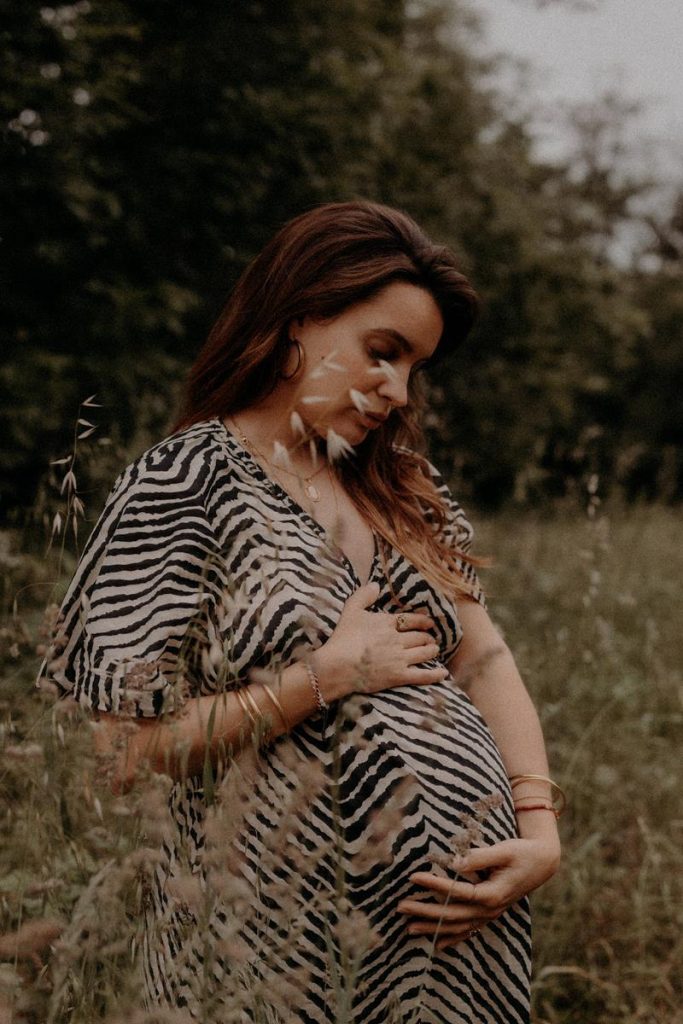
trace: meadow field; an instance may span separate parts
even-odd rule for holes
[[[592,513],[565,510],[545,516],[506,514],[477,523],[477,549],[496,560],[486,577],[491,613],[511,646],[543,718],[554,775],[568,792],[569,808],[561,823],[565,857],[558,875],[532,898],[535,915],[534,1024],[672,1024],[683,1021],[682,939],[683,813],[680,802],[680,744],[683,719],[683,638],[677,616],[683,561],[683,531],[678,512],[658,505],[613,510],[593,506]],[[7,533],[0,548],[5,612],[1,628],[0,752],[0,1024],[154,1022],[185,1019],[142,1011],[135,962],[141,893],[141,867],[153,860],[154,839],[162,832],[163,778],[123,797],[113,797],[93,756],[88,718],[32,691],[54,567],[50,559],[18,553]],[[351,1024],[340,1011],[337,1024]]]

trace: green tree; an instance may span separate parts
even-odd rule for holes
[[[406,208],[438,239],[454,247],[482,293],[485,311],[475,338],[431,383],[433,442],[443,465],[459,475],[462,492],[490,505],[566,493],[588,472],[621,479],[625,449],[641,443],[644,426],[630,422],[633,383],[649,359],[648,339],[663,331],[672,336],[679,315],[672,297],[667,316],[655,309],[661,271],[632,271],[612,258],[620,231],[636,217],[632,203],[647,183],[624,177],[620,130],[628,113],[613,97],[576,113],[574,155],[560,166],[542,162],[534,153],[531,126],[496,94],[472,43],[477,24],[465,2],[428,0],[286,0],[208,0],[200,5],[178,5],[167,0],[84,0],[56,8],[0,0],[5,58],[0,67],[0,97],[6,113],[0,198],[3,207],[2,278],[3,367],[0,371],[0,467],[6,477],[4,508],[29,503],[43,462],[63,445],[80,398],[96,391],[105,405],[102,417],[131,449],[162,433],[172,418],[176,386],[240,270],[282,221],[316,202],[364,195]],[[665,405],[679,365],[674,345],[658,386]]]

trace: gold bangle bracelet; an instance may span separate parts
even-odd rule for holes
[[[243,693],[257,718],[256,730],[260,739],[265,743],[270,743],[270,729],[266,728],[265,721],[265,717],[257,704],[253,694],[250,690],[248,686],[245,686]]]
[[[240,692],[250,706],[255,715],[259,718],[263,717],[261,712],[252,695],[249,691],[248,686],[245,686]]]
[[[556,793],[559,799],[558,807],[555,807],[555,801],[553,796],[550,797],[558,817],[563,813],[567,805],[567,800],[564,791],[558,784],[548,777],[538,774],[518,774],[510,777],[509,779],[511,790],[517,785],[525,781],[539,781],[547,783],[551,788],[552,794]]]
[[[280,716],[285,727],[285,729],[288,734],[291,732],[291,728],[290,724],[279,699],[268,684],[264,682],[261,682],[266,694],[273,704]]]
[[[233,691],[242,709],[244,716],[250,719],[253,727],[257,724],[252,712],[248,706],[242,694],[238,688]]]
[[[513,800],[513,805],[516,806],[523,801],[529,801],[529,800],[537,802],[544,801],[550,806],[554,806],[551,798],[545,795],[533,794],[527,794]]]
[[[261,727],[265,721],[263,713],[257,704],[253,694],[247,685],[242,692],[249,705],[256,716],[257,728]],[[262,730],[263,738],[267,743],[270,736],[270,730],[264,728]]]

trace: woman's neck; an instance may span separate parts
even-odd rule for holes
[[[292,420],[292,409],[265,402],[249,407],[227,417],[228,423],[232,423],[245,438],[270,462],[274,457],[276,442],[284,446],[288,453],[291,466],[305,475],[320,464],[314,461],[310,447],[310,437],[307,433],[302,436],[301,429],[297,429],[296,419]]]

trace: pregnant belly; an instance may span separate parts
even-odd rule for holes
[[[449,860],[453,853],[516,836],[516,826],[507,775],[498,749],[485,721],[463,692],[449,681],[425,687],[398,687],[370,695],[356,695],[349,711],[356,724],[343,733],[340,754],[340,805],[349,855],[366,847],[366,857],[376,835],[382,837],[386,857],[388,832],[393,832],[392,859],[410,852],[408,870],[431,870],[431,864]]]

